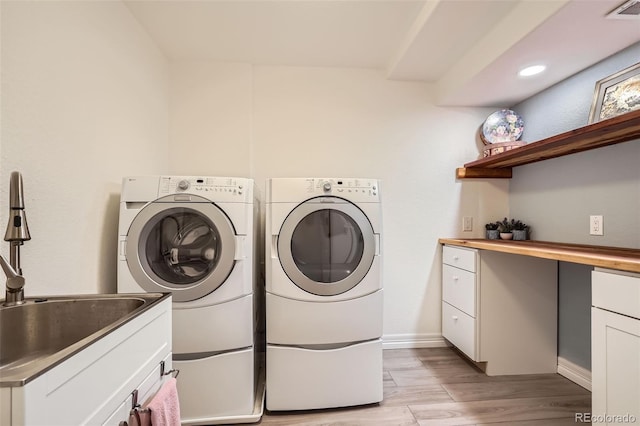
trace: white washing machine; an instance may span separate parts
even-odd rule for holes
[[[358,405],[379,402],[383,399],[382,366],[383,291],[381,275],[381,209],[378,180],[372,179],[305,178],[267,180],[265,229],[266,235],[266,366],[266,409],[271,410],[301,410]]]
[[[173,332],[172,339],[173,367],[179,370],[178,387],[183,424],[204,424],[253,422],[260,419],[254,408],[257,375],[254,336],[256,322],[257,260],[255,255],[259,204],[254,198],[254,182],[250,179],[230,177],[141,176],[123,178],[120,208],[118,263],[118,292],[171,292],[173,297]]]

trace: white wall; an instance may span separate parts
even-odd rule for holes
[[[22,267],[27,280],[26,295],[114,292],[116,288],[116,249],[119,193],[122,175],[166,173],[168,165],[168,67],[165,59],[121,2],[23,2],[1,1],[1,87],[0,232],[4,233],[6,224],[9,174],[15,169],[23,174],[27,216],[32,238],[22,248]],[[2,245],[3,256],[8,254],[7,243]]]
[[[510,190],[510,204],[512,213],[533,226],[534,239],[635,248],[640,248],[640,148],[640,140],[629,142],[515,168]],[[640,42],[513,107],[525,118],[525,140],[534,141],[583,126],[587,124],[596,81],[608,76],[637,63],[640,56]],[[589,215],[604,215],[604,236],[589,236]]]
[[[432,87],[426,84],[387,81],[381,73],[373,70],[252,66],[242,64],[182,63],[172,65],[171,84],[171,149],[186,152],[171,156],[171,170],[182,173],[225,174],[254,177],[262,192],[267,177],[371,177],[382,179],[385,307],[384,330],[386,342],[427,343],[440,337],[440,274],[438,237],[460,236],[461,216],[468,215],[475,218],[475,231],[466,236],[483,236],[483,224],[507,214],[507,181],[455,181],[455,168],[479,156],[474,134],[491,109],[440,108],[434,106]]]
[[[250,65],[232,63],[214,64],[204,63],[172,63],[171,68],[170,136],[169,161],[171,175],[191,175],[195,174],[246,177],[252,174],[252,155],[251,146],[252,124],[252,70]]]

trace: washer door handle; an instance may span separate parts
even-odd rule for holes
[[[246,236],[242,235],[236,235],[235,238],[235,247],[234,260],[241,260],[246,259],[246,253],[244,248],[246,239]]]
[[[277,259],[278,257],[278,250],[277,245],[278,239],[278,235],[272,235],[271,242],[271,258],[273,259]]]

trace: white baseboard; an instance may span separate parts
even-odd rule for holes
[[[382,337],[383,345],[383,349],[395,349],[418,348],[427,348],[446,347],[448,346],[440,333],[426,333],[422,334],[405,334],[385,335]]]
[[[591,385],[592,381],[591,376],[591,371],[590,371],[567,360],[561,357],[558,357],[557,373],[563,376],[586,389],[591,391]]]

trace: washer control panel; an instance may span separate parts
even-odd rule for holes
[[[238,201],[244,199],[251,188],[247,179],[238,178],[205,177],[189,176],[164,176],[160,178],[159,196],[174,194],[185,193],[199,195],[206,198],[212,198],[226,200],[234,200]]]

